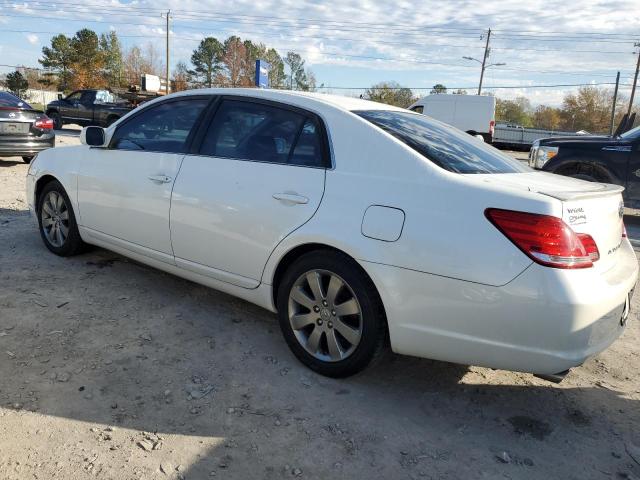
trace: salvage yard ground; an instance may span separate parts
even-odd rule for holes
[[[636,295],[627,331],[610,349],[571,372],[561,385],[553,385],[528,375],[389,355],[379,364],[356,377],[336,381],[315,375],[295,361],[282,338],[274,315],[240,300],[160,272],[99,248],[67,260],[47,252],[27,211],[23,185],[27,167],[20,159],[0,159],[0,466],[0,479],[174,479],[325,478],[450,479],[492,478],[529,479],[640,479],[640,326],[636,314],[640,309],[640,296]],[[58,137],[58,144],[78,142],[70,131]]]

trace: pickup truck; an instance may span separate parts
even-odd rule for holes
[[[623,195],[625,206],[636,209],[640,208],[640,125],[619,135],[605,136],[580,136],[547,138],[534,141],[529,156],[529,165],[534,168],[558,174],[591,181],[615,184],[625,187]]]
[[[125,102],[117,102],[118,98],[112,93],[106,90],[87,89],[72,92],[65,99],[60,94],[59,99],[48,104],[46,108],[46,115],[53,120],[55,129],[60,129],[66,123],[71,123],[83,126],[95,126],[108,127],[135,107]]]

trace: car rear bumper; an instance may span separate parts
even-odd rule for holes
[[[395,267],[362,262],[379,290],[387,312],[392,349],[398,353],[458,363],[542,374],[554,374],[581,364],[588,358],[604,350],[623,332],[625,325],[621,321],[629,293],[634,289],[638,276],[638,262],[630,243],[626,239],[622,244],[619,260],[607,273],[597,273],[595,269],[561,270],[533,264],[507,285],[495,287],[427,274]]]
[[[40,137],[27,137],[19,138],[15,137],[3,138],[0,135],[0,157],[15,156],[23,156],[34,155],[44,150],[55,146],[55,134],[43,135]]]

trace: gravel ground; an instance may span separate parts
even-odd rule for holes
[[[395,478],[640,479],[640,354],[640,326],[633,312],[626,332],[609,350],[572,371],[561,385],[552,385],[530,375],[389,355],[379,365],[345,381],[319,377],[300,365],[290,354],[280,334],[275,316],[247,303],[141,265],[99,248],[67,260],[47,252],[27,211],[23,184],[27,166],[18,159],[0,159],[0,409],[0,479],[59,479],[264,478]],[[78,141],[69,134],[59,137],[59,144]],[[635,297],[632,308],[638,312],[640,295]]]

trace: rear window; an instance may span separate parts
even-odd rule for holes
[[[24,109],[32,109],[32,107],[28,104],[19,98],[7,92],[0,92],[0,107],[6,107]]]
[[[515,173],[531,171],[530,168],[478,139],[441,122],[429,118],[423,115],[407,112],[377,110],[355,111],[353,113],[363,118],[392,135],[440,167],[449,171],[465,174]]]

